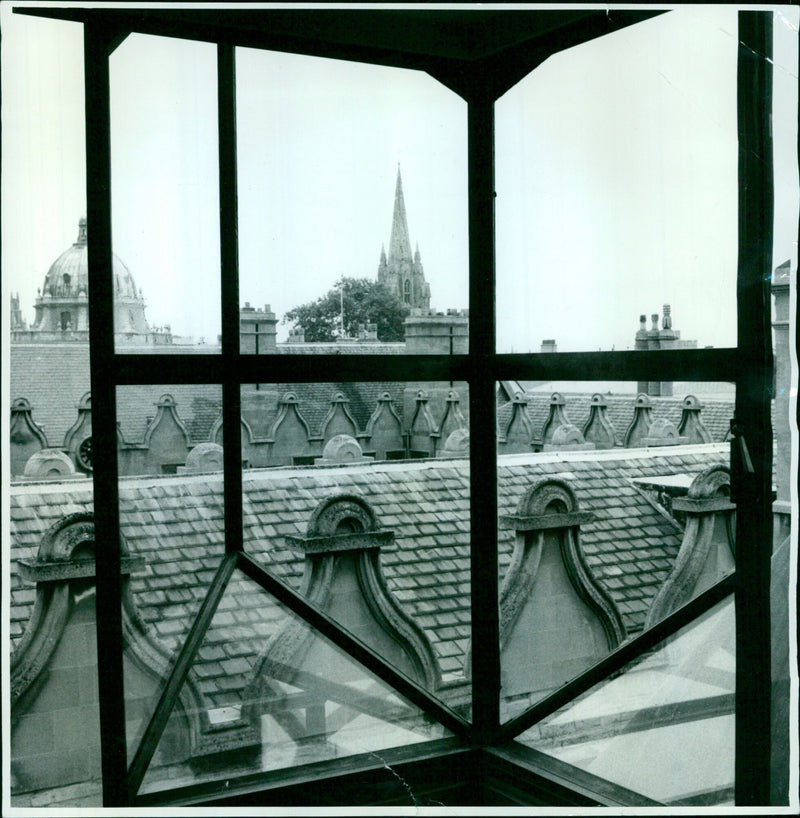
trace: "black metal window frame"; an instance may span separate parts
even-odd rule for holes
[[[771,11],[739,11],[738,77],[739,195],[737,346],[732,348],[642,352],[498,354],[495,347],[494,104],[500,95],[553,53],[662,12],[658,11],[584,14],[497,53],[468,59],[325,39],[323,16],[314,37],[269,32],[269,11],[259,11],[262,26],[232,28],[226,24],[225,11],[210,22],[202,14],[119,7],[115,9],[16,9],[22,13],[83,22],[86,124],[89,285],[91,387],[93,399],[94,494],[97,553],[98,658],[103,797],[106,807],[155,803],[136,794],[161,730],[228,579],[238,567],[304,620],[454,732],[467,750],[486,749],[513,760],[513,737],[696,618],[732,591],[736,605],[736,805],[768,804],[770,743],[769,561],[772,536],[771,503],[772,440],[770,421],[772,358],[769,290],[773,215],[771,143]],[[242,550],[242,460],[239,446],[224,447],[226,553],[166,685],[142,743],[128,767],[125,734],[116,418],[116,386],[158,383],[222,384],[224,439],[239,440],[240,384],[270,381],[329,381],[333,372],[337,380],[458,380],[468,382],[471,418],[471,573],[482,581],[472,583],[472,651],[482,659],[473,671],[472,722],[467,723],[267,572]],[[302,370],[290,356],[239,354],[235,91],[235,47],[239,45],[425,70],[467,101],[468,109],[469,241],[469,296],[471,309],[469,351],[467,355],[304,356]],[[737,385],[731,449],[732,493],[737,505],[737,573],[504,726],[499,715],[500,677],[494,384],[500,380],[726,380]],[[222,344],[220,355],[117,355],[114,348],[111,210],[109,59],[114,49],[133,31],[217,43],[218,79]],[[268,781],[292,785],[292,771],[261,776],[247,783],[251,790]],[[214,801],[215,784],[196,788],[194,797]],[[575,771],[575,804],[586,802],[578,780],[588,779]],[[424,12],[408,10],[406,20],[424,26]],[[530,753],[519,774],[531,774]],[[476,37],[483,21],[473,12]],[[456,752],[451,743],[441,753]]]

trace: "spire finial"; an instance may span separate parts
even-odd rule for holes
[[[398,161],[398,167],[392,227],[389,254],[389,264],[403,260],[411,260],[412,256],[404,200],[400,164]]]

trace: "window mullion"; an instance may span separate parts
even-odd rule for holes
[[[219,174],[222,354],[226,376],[222,386],[224,458],[225,553],[232,553],[242,550],[243,525],[242,520],[242,459],[240,444],[241,390],[239,380],[232,376],[238,375],[239,336],[238,231],[237,158],[236,147],[236,117],[235,50],[233,46],[220,44],[217,48]]]
[[[127,804],[125,710],[124,699],[119,506],[116,415],[116,382],[114,376],[114,300],[112,268],[110,104],[109,57],[111,42],[109,29],[87,23],[84,28],[84,65],[86,132],[87,178],[87,223],[92,226],[88,246],[88,297],[90,345],[90,382],[93,405],[100,410],[94,412],[92,435],[94,448],[93,495],[95,522],[96,600],[98,689],[104,807],[115,807]]]
[[[500,662],[499,639],[497,500],[497,460],[495,434],[495,352],[494,145],[494,101],[486,95],[468,100],[468,128],[470,303],[470,376],[469,387],[471,437],[470,456],[471,552],[472,688],[474,739],[479,745],[491,741],[499,727]]]
[[[772,359],[770,312],[770,287],[773,232],[773,176],[771,126],[772,71],[772,12],[740,11],[739,16],[738,99],[739,169],[738,330],[739,352],[750,364],[737,382],[736,405],[731,456],[731,497],[737,502],[736,529],[736,751],[735,784],[737,806],[769,804],[771,692],[770,565],[772,546],[772,435],[770,422]]]

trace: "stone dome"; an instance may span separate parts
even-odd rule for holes
[[[87,221],[82,217],[79,222],[78,236],[75,242],[56,259],[50,267],[46,275],[41,295],[64,298],[88,295]],[[135,283],[132,275],[120,258],[114,253],[113,258],[113,267],[115,287],[115,298],[141,300],[142,296]]]

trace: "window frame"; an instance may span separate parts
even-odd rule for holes
[[[488,748],[512,758],[502,746],[563,699],[623,665],[655,637],[650,631],[503,727],[499,717],[500,676],[494,383],[500,380],[728,380],[737,384],[731,451],[732,493],[737,505],[737,572],[723,587],[711,590],[658,626],[662,639],[714,604],[708,600],[733,588],[736,605],[736,806],[769,803],[770,717],[769,585],[772,532],[771,503],[772,442],[770,416],[772,357],[769,290],[773,218],[771,143],[771,11],[739,11],[738,108],[739,156],[739,243],[737,287],[738,344],[726,349],[581,353],[497,354],[495,346],[494,105],[498,97],[552,53],[662,12],[616,12],[611,22],[604,13],[566,20],[564,25],[493,55],[471,59],[436,56],[403,48],[347,44],[299,35],[295,37],[226,27],[224,15],[210,29],[166,9],[27,9],[21,13],[83,22],[87,161],[87,217],[93,229],[88,247],[91,385],[93,400],[94,493],[97,554],[98,657],[103,800],[108,807],[146,803],[130,785],[144,773],[139,752],[127,768],[124,707],[116,411],[116,386],[155,383],[221,383],[224,439],[239,440],[240,384],[271,380],[321,381],[336,373],[339,380],[461,380],[469,383],[471,424],[471,575],[486,579],[472,584],[472,645],[483,661],[473,677],[473,722],[468,728],[451,721],[469,749]],[[469,241],[469,303],[493,306],[470,312],[470,347],[466,356],[305,356],[301,373],[289,355],[240,355],[237,226],[234,45],[275,49],[425,70],[468,102]],[[218,62],[222,352],[212,356],[116,354],[114,350],[111,218],[109,59],[114,49],[132,32],[217,42]],[[445,707],[304,602],[303,598],[267,574],[242,551],[242,460],[239,446],[224,449],[226,554],[162,697],[161,709],[169,709],[229,574],[239,566],[306,620],[440,720],[449,720]],[[197,789],[197,798],[214,801],[209,787]],[[407,11],[423,26],[424,12]]]

